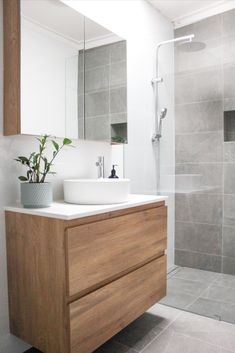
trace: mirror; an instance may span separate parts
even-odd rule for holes
[[[59,137],[66,136],[75,139],[109,141],[115,143],[127,143],[127,95],[126,58],[126,41],[116,35],[105,28],[85,17],[77,11],[58,0],[20,0],[21,14],[20,20],[21,34],[20,41],[21,45],[20,64],[20,97],[21,133],[33,135],[49,134]]]

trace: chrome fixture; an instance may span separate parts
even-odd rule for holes
[[[98,168],[98,178],[104,178],[104,156],[98,156],[98,161],[97,159],[96,165]]]
[[[163,78],[161,76],[160,78],[159,69],[159,50],[161,46],[168,44],[180,42],[183,43],[191,43],[194,37],[194,34],[193,34],[173,39],[165,41],[163,41],[157,44],[156,53],[156,77],[154,77],[151,81],[153,87],[154,93],[154,100],[155,98],[154,104],[155,126],[155,132],[152,137],[152,142],[158,142],[160,139],[162,135],[162,121],[165,117],[167,113],[167,109],[165,108],[161,109],[160,114],[159,111],[159,99],[158,84],[163,82]]]

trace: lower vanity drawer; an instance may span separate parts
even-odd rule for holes
[[[93,351],[134,320],[147,310],[151,306],[165,296],[166,290],[166,255],[155,260],[109,284],[77,300],[69,305],[70,325],[70,335],[71,353],[89,353]]]

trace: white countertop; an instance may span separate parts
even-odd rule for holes
[[[70,220],[78,218],[81,218],[104,213],[112,211],[120,210],[152,203],[162,201],[166,201],[168,197],[166,196],[147,195],[143,195],[131,194],[128,202],[121,203],[117,204],[101,205],[81,205],[65,203],[64,201],[60,201],[54,202],[51,206],[46,208],[32,209],[23,208],[21,205],[17,205],[9,206],[5,207],[5,211],[17,212],[27,214],[47,217],[60,219],[65,220]]]

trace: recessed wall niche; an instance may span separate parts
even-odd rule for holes
[[[235,141],[235,110],[231,110],[233,111],[225,111],[224,114],[224,141],[226,142],[231,141]]]

